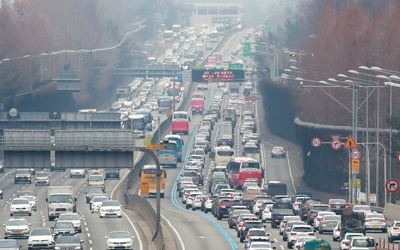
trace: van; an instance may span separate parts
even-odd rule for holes
[[[103,189],[104,191],[105,189],[105,185],[104,176],[102,175],[89,175],[87,180],[89,188],[90,187],[98,187]]]

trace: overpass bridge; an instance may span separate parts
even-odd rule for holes
[[[73,113],[22,112],[0,112],[0,150],[4,152],[4,167],[9,168],[48,168],[52,166],[67,168],[125,168],[132,167],[132,162],[134,150],[134,146],[142,146],[137,139],[133,138],[132,132],[128,129],[124,129],[121,122],[119,112]]]

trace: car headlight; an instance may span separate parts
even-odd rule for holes
[[[61,248],[56,246],[54,249],[56,250],[60,250]]]

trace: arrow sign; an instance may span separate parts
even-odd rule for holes
[[[387,180],[385,184],[385,187],[387,191],[393,193],[398,191],[399,187],[399,181],[397,179],[393,178],[392,178],[388,180]]]
[[[334,150],[339,150],[342,146],[342,142],[340,140],[336,139],[335,139],[331,141],[331,148]]]

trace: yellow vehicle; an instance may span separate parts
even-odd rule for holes
[[[140,194],[143,196],[156,196],[157,174],[156,176],[157,170],[156,165],[144,165],[139,175],[140,179]],[[161,167],[160,184],[160,198],[164,198],[166,179],[167,175],[165,170]]]

